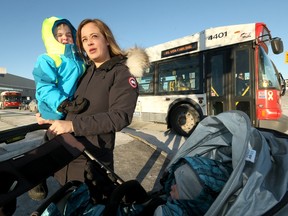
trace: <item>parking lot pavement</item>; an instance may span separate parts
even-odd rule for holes
[[[286,95],[282,97],[281,102],[283,114],[284,115],[287,117],[284,119],[287,119],[287,125],[288,123],[288,93],[286,93]],[[288,134],[288,130],[284,133]]]
[[[185,141],[188,138],[180,136],[167,129],[167,128],[166,124],[155,123],[149,122],[132,122],[132,124],[121,131],[123,133],[127,134],[132,137],[134,137],[139,140],[149,145],[166,156],[170,159],[174,156],[177,151]]]
[[[287,91],[287,95],[283,96],[281,100],[281,102],[282,104],[281,103],[283,110],[283,114],[287,116],[288,116],[288,93]]]

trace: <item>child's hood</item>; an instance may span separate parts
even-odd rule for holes
[[[53,16],[53,17],[46,18],[43,22],[42,27],[42,39],[44,43],[44,45],[48,54],[64,54],[65,52],[65,45],[58,42],[54,36],[54,29],[57,25],[59,23],[64,23],[68,25],[71,29],[74,43],[76,42],[76,30],[70,22],[69,20],[58,17]]]

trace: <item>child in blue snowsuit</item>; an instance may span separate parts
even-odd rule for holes
[[[74,43],[76,40],[76,30],[67,19],[56,17],[51,17],[44,20],[42,26],[42,37],[47,53],[40,55],[38,58],[33,71],[33,74],[36,86],[36,98],[38,102],[38,109],[43,119],[62,119],[68,111],[80,113],[87,104],[86,100],[82,98],[72,99],[79,79],[85,70],[85,63],[78,57],[76,45]]]
[[[225,163],[203,157],[193,156],[195,157],[188,157],[180,158],[179,161],[170,167],[169,174],[164,186],[164,190],[167,194],[168,198],[166,204],[160,206],[154,211],[154,216],[174,215],[177,216],[191,215],[195,216],[204,215],[221,191],[228,179],[233,169],[231,163]]]

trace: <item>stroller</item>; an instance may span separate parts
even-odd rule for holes
[[[34,215],[45,215],[53,202],[58,209],[63,210],[63,199],[67,209],[67,197],[74,193],[73,199],[82,204],[89,202],[90,215],[152,215],[159,206],[169,205],[169,193],[174,171],[185,158],[203,158],[231,165],[232,170],[213,200],[206,207],[203,212],[195,215],[234,215],[288,215],[288,195],[287,191],[288,181],[288,135],[270,129],[256,128],[251,126],[250,120],[246,114],[240,111],[230,111],[213,116],[209,116],[202,120],[169,163],[161,180],[162,190],[152,193],[146,192],[136,180],[125,182],[113,172],[92,157],[91,160],[98,175],[104,178],[110,188],[105,195],[105,202],[98,204],[91,205],[89,190],[86,183],[78,182],[69,182],[35,211]],[[1,183],[0,205],[23,193],[39,183],[41,179],[37,179],[32,182],[27,180],[31,174],[26,168],[33,163],[32,154],[27,153],[30,163],[17,163],[11,159],[0,162],[0,172],[8,176]],[[67,160],[54,166],[48,171],[43,172],[42,178],[46,177],[72,160],[85,152],[85,148],[68,134],[57,137],[50,142],[55,144],[55,149],[59,148],[63,151],[59,154],[69,156]],[[186,205],[180,204],[180,208],[175,210],[179,215],[194,215],[186,209],[187,205],[191,207],[191,201]],[[40,148],[44,148],[46,144],[31,151],[36,151],[42,154]],[[73,205],[71,212],[77,212],[81,206],[76,211]],[[38,164],[40,159],[47,156],[43,154],[38,160]],[[15,187],[15,178],[19,185]],[[207,183],[201,181],[202,186]],[[79,198],[85,200],[80,202]],[[190,186],[194,186],[193,181]]]

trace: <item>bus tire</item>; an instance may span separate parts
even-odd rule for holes
[[[198,112],[191,105],[187,104],[181,104],[173,109],[170,116],[170,121],[172,130],[176,132],[178,134],[182,136],[186,136],[186,137],[190,135],[196,127],[200,120],[200,116]]]

